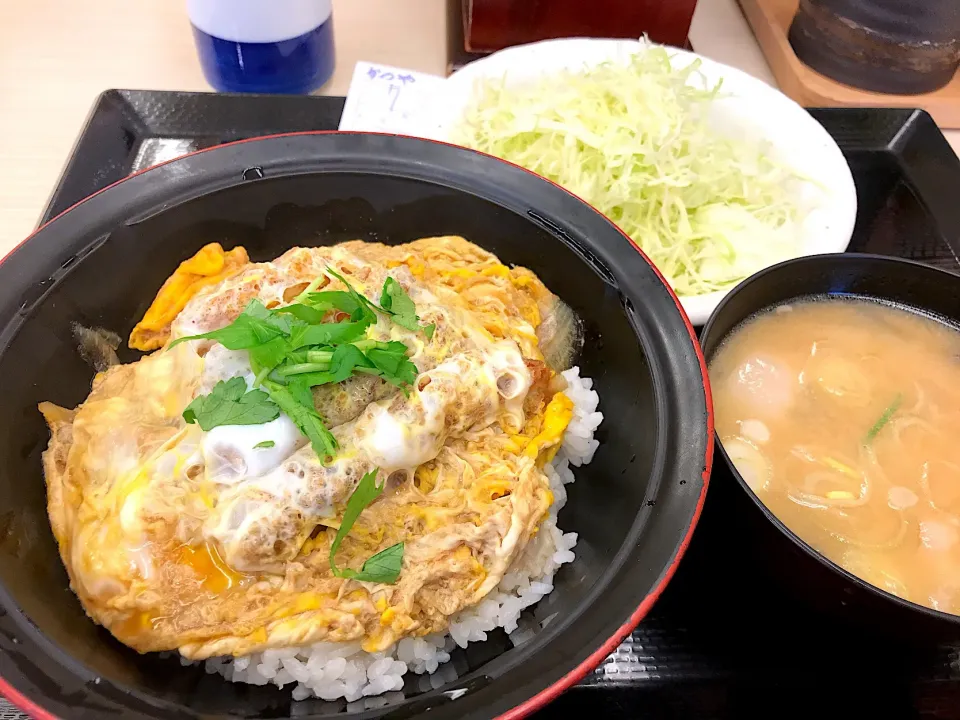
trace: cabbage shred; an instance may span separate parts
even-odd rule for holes
[[[720,84],[709,88],[698,71],[699,61],[675,69],[665,48],[652,47],[633,55],[626,65],[609,62],[577,72],[564,71],[518,85],[508,85],[502,80],[480,82],[477,98],[451,133],[453,142],[512,161],[567,188],[610,218],[651,258],[679,295],[696,295],[727,288],[759,269],[798,254],[797,206],[791,201],[790,183],[800,178],[765,156],[759,146],[722,137],[707,124],[710,105],[720,94]]]

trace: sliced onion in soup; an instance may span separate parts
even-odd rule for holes
[[[869,500],[871,484],[861,462],[853,460],[839,453],[829,454],[821,447],[795,446],[784,463],[791,471],[786,473],[787,477],[800,478],[799,482],[788,483],[787,496],[796,504],[812,508],[853,507],[864,504]]]
[[[928,598],[930,607],[939,611],[955,614],[960,614],[960,588],[952,586],[940,586]]]
[[[940,552],[949,550],[955,546],[960,538],[960,533],[953,527],[945,522],[937,520],[924,520],[920,522],[920,539],[923,546],[928,549],[936,552]]]
[[[920,485],[926,495],[927,500],[931,507],[942,511],[956,514],[960,512],[960,466],[952,462],[943,460],[933,460],[922,463],[920,474]]]
[[[853,407],[865,407],[870,403],[873,389],[872,384],[855,362],[828,355],[818,355],[812,358],[804,372],[806,382],[813,381],[819,389],[838,402]]]
[[[768,442],[770,438],[770,432],[766,424],[760,420],[756,419],[748,419],[741,422],[740,427],[742,436],[752,441],[760,444],[764,444]]]
[[[733,437],[723,441],[723,447],[730,459],[745,482],[755,492],[761,492],[769,487],[772,469],[769,461],[757,447],[742,437]]]
[[[840,565],[846,570],[872,585],[904,599],[909,599],[906,586],[901,580],[891,573],[877,567],[860,550],[849,550],[843,555]]]
[[[868,503],[857,507],[829,508],[820,511],[818,521],[824,530],[838,540],[853,546],[868,549],[890,549],[900,546],[906,535],[908,525],[899,511],[895,511],[886,505]]]
[[[902,510],[912,507],[918,503],[918,496],[908,488],[903,486],[893,486],[888,491],[888,505],[895,510]]]

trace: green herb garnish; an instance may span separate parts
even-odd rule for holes
[[[353,310],[346,310],[347,299],[340,300],[341,304],[338,309],[352,314],[351,320],[356,321],[362,317],[375,322],[377,317],[373,311],[378,308],[374,303],[355,289],[346,278],[331,268],[327,266],[326,273],[339,281],[347,288],[346,294],[353,304]],[[311,298],[320,296],[321,301],[325,298],[334,297],[337,291],[327,291],[313,294]]]
[[[321,359],[319,352],[308,353],[307,361],[300,363],[294,362],[286,365],[278,370],[279,375],[287,377],[294,376],[311,386],[322,385],[341,382],[352,376],[358,368],[365,367],[374,368],[373,364],[357,346],[352,344],[339,345],[331,352],[323,353],[330,357],[326,360]]]
[[[333,457],[338,446],[336,439],[325,425],[322,419],[313,406],[312,395],[307,387],[306,398],[302,392],[297,392],[297,387],[284,386],[268,380],[263,383],[269,396],[294,423],[310,441],[313,449],[322,462],[326,462]]]
[[[414,332],[420,331],[414,304],[402,287],[394,278],[389,277],[385,280],[382,290],[380,301],[380,305],[383,310],[391,315],[391,319],[397,324]]]
[[[902,394],[898,393],[893,401],[884,411],[879,418],[870,429],[866,435],[865,444],[869,444],[889,422],[900,406],[902,402]]]
[[[416,379],[418,372],[416,367],[406,355],[406,347],[402,342],[393,341],[385,343],[380,343],[366,352],[366,356],[374,365],[384,379],[401,388],[413,383]]]
[[[324,318],[325,310],[298,303],[293,304],[276,308],[276,313],[289,314],[305,323],[314,324],[322,323]]]
[[[230,324],[222,328],[207,333],[180,338],[169,344],[168,349],[188,340],[208,339],[215,340],[231,350],[249,349],[266,343],[282,335],[290,333],[290,321],[281,314],[276,314],[269,310],[257,299],[252,299],[241,314]]]
[[[401,571],[404,548],[402,541],[379,552],[364,562],[362,569],[358,572],[348,568],[338,569],[335,563],[335,556],[343,540],[350,531],[363,510],[373,502],[382,493],[384,486],[376,484],[377,468],[363,476],[348,500],[341,523],[330,549],[329,562],[334,576],[361,581],[388,584],[395,583]]]
[[[260,371],[267,370],[271,370],[284,361],[287,356],[291,351],[290,339],[285,336],[278,336],[260,345],[248,349],[249,357],[252,366]]]
[[[370,582],[375,582],[387,584],[394,584],[398,578],[402,568],[402,562],[404,551],[404,543],[400,542],[393,545],[372,556],[364,563],[360,572],[352,576],[353,579]],[[351,569],[343,569],[342,573],[353,573]]]
[[[420,326],[414,302],[395,279],[388,276],[384,283],[380,300],[380,306],[385,313],[389,314],[393,322],[413,332],[423,331],[429,340],[431,339],[435,329],[435,325]]]
[[[423,331],[428,338],[432,338],[436,325],[420,326],[414,303],[398,281],[389,276],[385,280],[382,288],[379,306],[355,290],[343,276],[328,268],[326,272],[346,286],[350,295],[360,305],[388,316],[393,322],[413,332]],[[310,296],[312,300],[331,293],[314,293]]]
[[[376,319],[370,301],[352,288],[347,282],[343,281],[350,289],[349,291],[323,291],[310,293],[305,300],[312,307],[324,312],[331,310],[338,310],[347,314],[355,321],[365,317]]]
[[[271,440],[266,440],[258,443],[254,445],[254,449],[267,449],[275,447],[275,442]]]
[[[338,444],[314,408],[311,387],[342,382],[358,373],[375,375],[399,387],[406,393],[417,376],[417,368],[409,359],[407,346],[401,342],[379,342],[367,337],[368,329],[377,322],[377,313],[381,313],[400,326],[413,331],[423,330],[427,337],[432,337],[435,326],[420,326],[414,303],[396,280],[388,276],[384,283],[379,306],[353,288],[346,279],[330,267],[325,272],[343,284],[347,290],[315,291],[323,278],[316,279],[289,305],[269,310],[255,298],[232,323],[221,329],[177,339],[169,347],[190,340],[211,339],[232,350],[247,350],[255,376],[254,387],[264,387],[266,393],[256,390],[244,394],[247,386],[241,377],[228,380],[229,393],[225,388],[195,399],[183,413],[188,422],[199,422],[203,429],[228,424],[259,424],[276,418],[281,411],[287,414],[310,440],[313,448],[324,463],[333,456]],[[342,319],[338,322],[323,322],[330,317]]]
[[[183,412],[183,416],[187,423],[197,423],[205,432],[223,425],[257,425],[272,421],[280,415],[280,409],[265,392],[256,389],[247,391],[246,381],[239,376],[226,381],[219,381],[209,394],[199,396],[192,401]]]
[[[290,344],[294,350],[310,346],[349,343],[365,337],[367,328],[373,323],[366,319],[356,322],[324,323],[312,325],[298,325],[293,328],[290,335]]]

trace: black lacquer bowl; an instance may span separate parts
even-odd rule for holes
[[[35,405],[43,399],[73,407],[88,395],[93,372],[78,356],[69,327],[74,321],[127,334],[176,265],[208,242],[245,246],[254,260],[269,260],[295,245],[325,245],[358,238],[396,244],[431,235],[459,234],[498,254],[503,261],[531,267],[584,320],[586,340],[579,362],[584,375],[595,379],[605,420],[597,436],[602,444],[592,464],[581,469],[559,522],[563,530],[580,533],[576,561],[562,569],[547,603],[556,616],[536,637],[515,649],[501,632],[454,655],[459,679],[435,690],[409,675],[402,697],[362,716],[410,717],[428,712],[430,718],[521,717],[550,701],[604,658],[643,617],[665,586],[685,548],[702,506],[712,457],[712,418],[703,362],[693,331],[663,279],[612,223],[569,193],[515,166],[475,152],[410,138],[346,133],[306,133],[234,143],[172,161],[121,181],[54,218],[0,264],[0,458],[0,690],[36,717],[214,718],[359,717],[342,703],[290,700],[290,690],[234,684],[156,655],[137,655],[88,619],[70,589],[47,520],[40,456],[49,436]]]
[[[729,518],[728,531],[738,536],[732,542],[742,553],[742,561],[752,564],[755,572],[763,572],[799,599],[839,623],[851,622],[860,628],[903,641],[925,643],[960,638],[960,617],[903,600],[856,577],[818,553],[777,519],[763,504],[739,474],[718,440],[717,445],[729,473],[718,473],[713,494],[720,512]],[[960,324],[960,276],[916,262],[878,255],[847,253],[812,256],[786,261],[755,274],[738,285],[715,310],[700,336],[708,363],[730,333],[755,314],[778,304],[812,296],[836,295],[870,298],[894,304]]]

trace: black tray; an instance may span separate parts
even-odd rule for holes
[[[773,587],[738,559],[735,526],[738,518],[729,514],[718,486],[733,483],[722,467],[717,467],[701,523],[686,557],[664,596],[634,634],[590,676],[539,715],[543,717],[580,716],[646,718],[820,717],[851,713],[850,717],[960,717],[960,645],[906,647],[880,634],[867,635],[819,616]],[[811,112],[839,143],[852,169],[858,190],[859,213],[850,249],[912,258],[960,273],[960,200],[953,198],[960,185],[960,162],[930,117],[923,111],[893,110],[816,109]],[[153,163],[228,141],[274,133],[336,129],[344,98],[233,95],[110,90],[99,98],[43,215],[44,222],[91,193]]]

